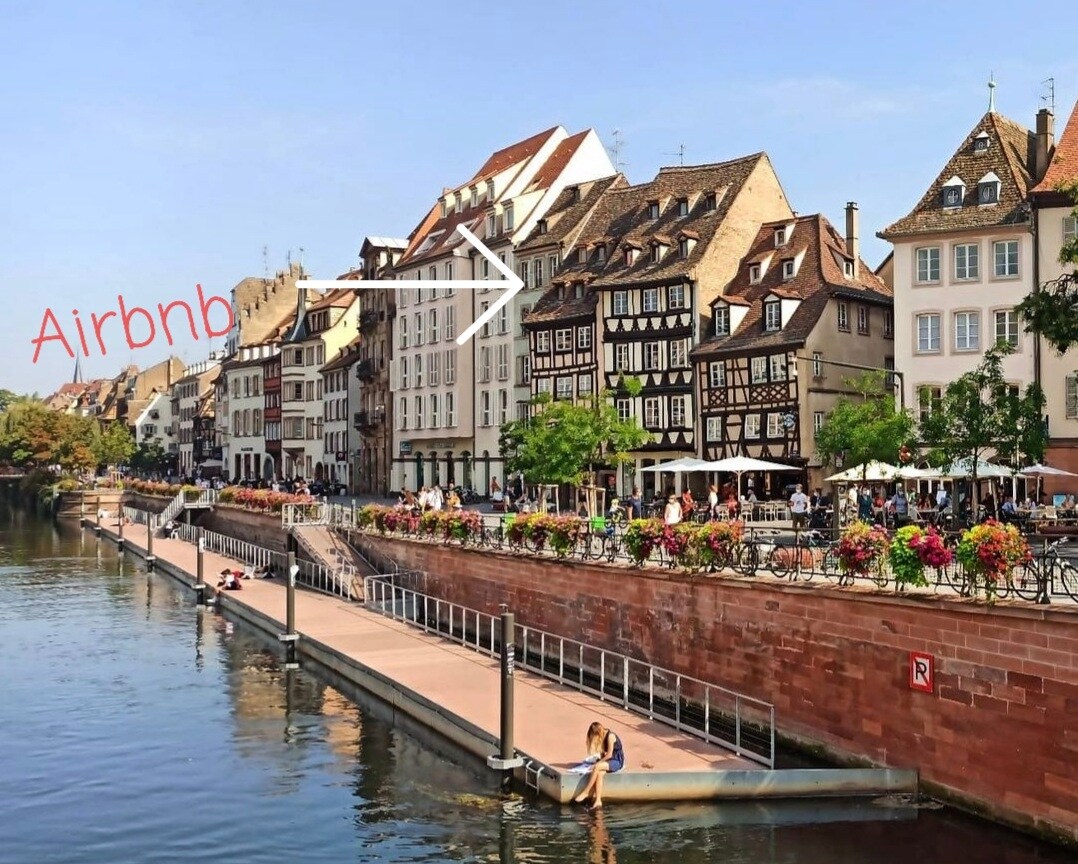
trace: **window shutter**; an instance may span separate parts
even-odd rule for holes
[[[1066,382],[1065,405],[1065,411],[1067,419],[1078,419],[1078,377],[1074,376],[1066,376]]]

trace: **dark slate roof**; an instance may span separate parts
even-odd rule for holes
[[[989,112],[973,128],[913,210],[878,234],[884,240],[908,235],[990,227],[1024,222],[1027,218],[1020,208],[1032,187],[1031,167],[1034,163],[1035,135],[1022,126],[994,112]],[[999,204],[978,205],[977,182],[989,172],[994,172],[1000,180]],[[942,204],[942,189],[955,175],[965,183],[965,196],[961,207],[945,209]],[[983,132],[989,137],[988,152],[979,153],[974,152],[974,140]]]
[[[526,252],[553,244],[561,243],[573,234],[573,229],[580,227],[592,213],[602,196],[608,189],[628,187],[628,182],[621,173],[568,187],[561,192],[543,217],[547,224],[547,233],[541,233],[538,224],[534,227],[525,240],[517,246],[517,253]],[[579,197],[574,201],[574,189],[578,189]]]
[[[812,331],[830,300],[835,297],[888,306],[893,303],[892,292],[864,261],[859,259],[857,279],[845,277],[844,262],[852,260],[844,239],[823,215],[817,214],[766,223],[761,226],[749,252],[742,261],[737,274],[711,306],[724,303],[750,306],[740,326],[728,336],[711,336],[691,353],[698,359],[802,344]],[[765,298],[772,295],[802,301],[781,331],[765,332],[763,328],[763,308]],[[782,260],[802,256],[796,274],[789,280],[782,279]],[[768,258],[770,252],[771,257],[759,283],[750,284],[749,267]],[[774,230],[792,225],[794,230],[788,231],[786,245],[779,247],[774,246]]]

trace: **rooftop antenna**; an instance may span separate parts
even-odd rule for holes
[[[1054,114],[1055,112],[1055,81],[1054,77],[1049,77],[1042,82],[1042,85],[1046,87],[1047,93],[1041,97],[1041,101],[1048,103],[1049,110]]]
[[[622,133],[618,128],[612,131],[613,143],[610,148],[613,158],[614,166],[617,171],[628,164],[620,159],[622,149],[625,144],[621,137]]]
[[[299,264],[300,272],[302,275],[303,269],[303,261],[304,247],[300,246],[299,249]]]
[[[990,79],[988,83],[989,93],[989,102],[988,113],[995,113],[995,89],[997,85],[994,79],[994,69],[990,75]]]
[[[679,160],[679,166],[684,166],[684,156],[686,148],[684,144],[678,144],[678,152],[669,152],[663,153],[663,155],[672,156],[677,156]]]
[[[264,276],[268,281],[270,274],[269,275],[268,257],[268,246],[264,245],[262,248],[262,254],[264,266]]]

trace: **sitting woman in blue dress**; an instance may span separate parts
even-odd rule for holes
[[[572,800],[576,803],[583,803],[592,796],[591,810],[596,810],[602,807],[602,789],[604,774],[622,770],[625,762],[624,751],[621,738],[597,721],[591,723],[587,731],[586,742],[589,755],[599,755],[598,760],[592,765],[585,788]]]

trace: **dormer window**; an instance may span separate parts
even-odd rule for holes
[[[710,213],[714,211],[717,207],[717,198],[716,193],[712,192],[705,195],[705,210]]]
[[[787,236],[786,227],[774,229],[774,244],[776,247],[780,247],[786,244],[787,240]]]
[[[680,217],[686,217],[689,213],[689,207],[688,198],[681,198],[677,199],[677,215]]]
[[[781,328],[781,308],[778,300],[764,302],[764,327],[765,331],[770,332],[779,331]]]
[[[844,274],[845,278],[850,279],[854,278],[854,269],[853,262],[848,260],[844,260]]]
[[[632,246],[625,249],[625,261],[628,266],[631,266],[635,264],[637,254],[638,250]]]
[[[660,262],[665,254],[668,248],[666,245],[659,243],[653,243],[651,246],[651,262],[656,263]]]
[[[487,218],[487,237],[493,237],[496,232],[496,215],[492,213]]]
[[[470,205],[473,209],[478,206],[478,188],[474,186],[470,188]]]
[[[606,259],[606,243],[599,243],[597,246],[597,259],[599,263],[605,263]]]
[[[997,175],[993,172],[988,172],[978,183],[978,203],[981,205],[987,205],[999,203],[1000,181]]]
[[[681,259],[687,258],[690,252],[690,246],[689,239],[684,237],[679,239],[678,244],[678,254]]]
[[[791,279],[794,277],[796,270],[796,263],[794,259],[784,259],[782,262],[782,279],[787,280]]]
[[[974,153],[984,153],[988,152],[990,139],[986,132],[982,131],[975,137],[973,145]]]
[[[942,206],[946,208],[957,208],[962,206],[965,192],[965,186],[962,180],[957,176],[953,176],[943,187],[941,194],[942,200]]]
[[[505,206],[503,220],[504,230],[508,232],[514,230],[514,209],[512,204]]]
[[[752,264],[749,268],[749,278],[750,284],[758,284],[761,279],[761,264]]]
[[[548,223],[546,219],[540,219],[538,222],[538,229],[540,235],[548,233]]]
[[[488,202],[493,202],[495,197],[495,190],[494,181],[492,180],[487,182],[486,190],[486,194]]]
[[[444,198],[440,200],[440,217],[444,219],[447,216],[448,208],[447,200]]]
[[[583,283],[575,283],[574,288],[574,295],[576,299],[581,299],[583,296]]]
[[[574,185],[569,188],[570,203],[578,203],[580,200],[580,190],[579,186]]]
[[[588,252],[586,246],[579,246],[578,249],[578,263],[583,264],[587,263]]]
[[[659,202],[657,201],[649,201],[647,207],[647,218],[651,220],[657,220],[659,217]]]
[[[730,329],[730,313],[729,306],[725,303],[718,303],[713,307],[714,325],[714,335],[719,336],[725,336],[729,335]]]

